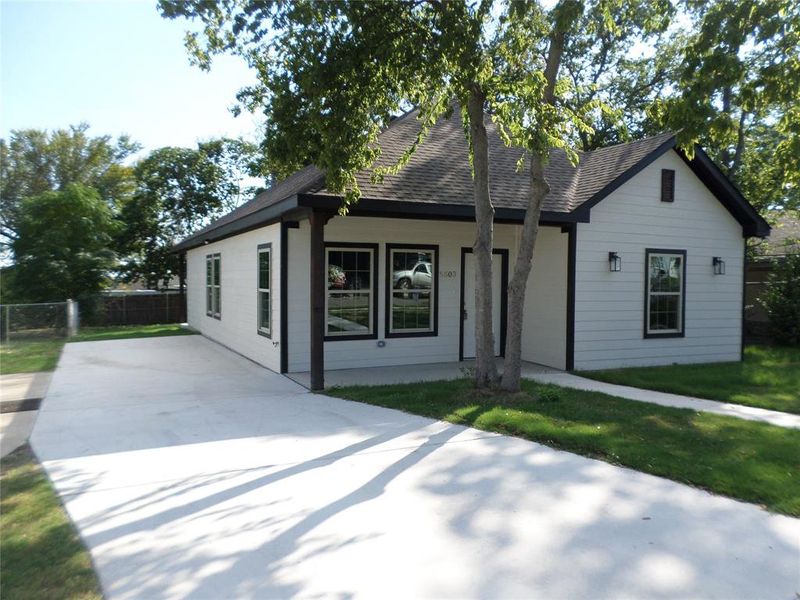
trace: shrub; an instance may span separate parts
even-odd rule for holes
[[[550,384],[546,384],[539,387],[536,393],[537,399],[541,402],[558,402],[561,398],[562,390],[557,386]]]
[[[777,263],[775,268],[768,278],[765,291],[758,300],[769,314],[771,334],[776,342],[794,345],[800,345],[800,253],[794,251]]]

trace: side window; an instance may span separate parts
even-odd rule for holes
[[[685,264],[687,252],[680,250],[653,250],[647,249],[646,257],[645,337],[678,337],[684,335]]]
[[[271,244],[263,244],[258,247],[257,313],[258,315],[258,332],[268,337],[272,336],[271,335]]]
[[[206,260],[206,315],[216,318],[221,318],[221,258],[219,253],[207,255]]]
[[[402,246],[389,244],[387,248],[387,283],[391,286],[387,293],[387,303],[386,312],[387,318],[386,337],[437,335],[437,281],[431,274],[437,272],[438,246]]]

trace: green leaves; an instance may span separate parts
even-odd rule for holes
[[[136,192],[122,208],[119,217],[124,226],[117,238],[117,246],[124,255],[122,273],[127,280],[141,279],[151,287],[158,287],[160,282],[168,282],[178,271],[177,257],[171,253],[172,245],[195,230],[252,197],[258,190],[243,185],[244,177],[259,177],[265,175],[265,166],[257,147],[240,140],[223,138],[199,143],[197,148],[166,147],[155,150],[135,166]]]
[[[31,302],[49,302],[62,301],[68,298],[85,299],[102,290],[105,285],[109,270],[114,266],[115,254],[110,248],[118,226],[114,219],[112,210],[94,189],[73,182],[60,191],[50,191],[24,199],[20,205],[17,227],[17,236],[12,245],[16,264],[14,282],[16,296]]]

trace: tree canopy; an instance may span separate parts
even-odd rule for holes
[[[12,244],[15,261],[13,285],[15,296],[23,298],[28,302],[54,302],[68,299],[87,300],[104,288],[115,260],[112,241],[117,226],[112,210],[96,190],[77,183],[68,183],[61,191],[49,191],[23,199],[19,205],[16,236]]]
[[[93,188],[111,207],[115,207],[131,195],[134,188],[132,169],[124,162],[141,147],[126,136],[121,136],[115,139],[108,135],[90,136],[87,122],[78,125],[52,131],[33,129],[13,130],[8,139],[0,139],[0,245],[9,246],[17,236],[17,231],[20,207],[23,199],[51,191],[64,191],[69,184],[78,184]]]
[[[120,268],[126,280],[142,280],[152,287],[167,283],[178,271],[178,258],[171,253],[171,247],[180,239],[251,197],[259,188],[244,184],[245,178],[263,177],[264,166],[256,146],[236,139],[218,139],[199,143],[196,148],[165,147],[155,150],[135,165],[134,172],[136,187],[134,194],[121,207],[119,218],[122,225],[117,241],[117,247],[123,259]]]

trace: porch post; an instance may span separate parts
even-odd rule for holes
[[[325,273],[324,238],[324,228],[328,215],[313,210],[310,215],[310,387],[312,391],[324,390],[324,351],[326,278]]]

